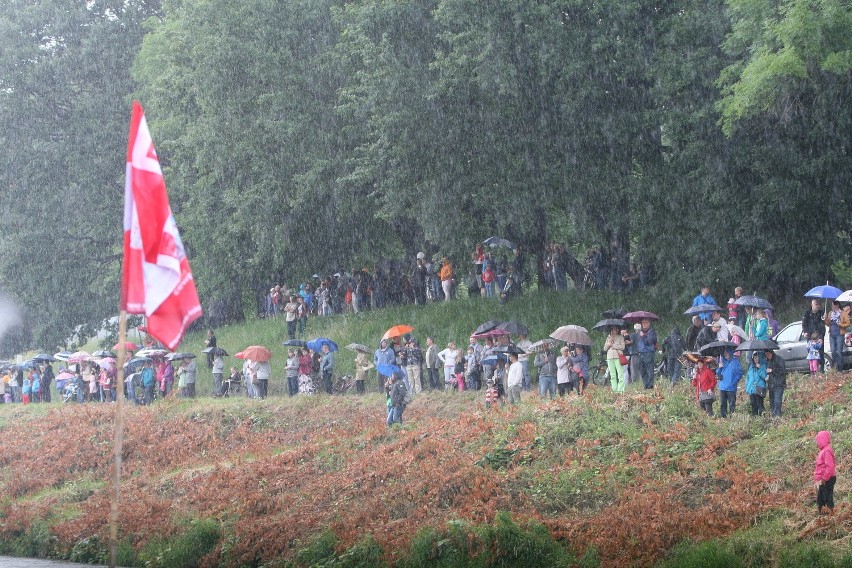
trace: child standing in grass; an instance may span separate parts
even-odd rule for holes
[[[816,441],[819,451],[815,462],[814,477],[814,485],[817,492],[817,500],[818,512],[821,514],[833,512],[834,506],[833,491],[836,479],[836,471],[834,451],[831,445],[831,434],[827,431],[820,431],[816,437]]]
[[[811,337],[807,344],[808,353],[806,358],[809,362],[810,375],[814,376],[819,372],[820,358],[820,352],[822,348],[822,340],[817,333],[812,333],[810,337]]]
[[[32,389],[30,376],[28,374],[23,380],[21,402],[26,405],[30,402],[31,389]]]

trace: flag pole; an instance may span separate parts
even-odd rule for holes
[[[127,314],[126,310],[121,310],[119,318],[119,345],[117,369],[113,451],[114,451],[114,461],[113,465],[109,523],[109,568],[116,568],[116,562],[118,538],[117,534],[118,526],[120,485],[123,444],[124,414],[123,410],[124,388],[124,365],[126,357]]]

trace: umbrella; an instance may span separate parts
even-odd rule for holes
[[[77,363],[89,360],[92,356],[88,352],[82,351],[77,351],[68,356],[67,362],[73,363]]]
[[[93,353],[92,356],[96,358],[115,358],[116,356],[115,354],[110,351],[104,350],[98,350]]]
[[[498,237],[493,236],[486,239],[483,243],[484,244],[491,247],[503,247],[511,249],[515,248],[515,244],[506,239]]]
[[[829,299],[833,300],[839,297],[844,292],[841,290],[833,286],[827,284],[814,287],[804,294],[804,297],[808,298],[825,299]]]
[[[282,343],[283,346],[294,347],[307,347],[307,342],[303,340],[294,339],[290,339]]]
[[[612,309],[602,312],[601,317],[605,319],[623,319],[623,317],[627,312],[627,310],[623,308],[619,308],[615,309]]]
[[[610,318],[608,319],[604,319],[600,321],[593,326],[593,329],[598,330],[604,330],[613,326],[618,327],[624,327],[625,323],[623,319],[616,319]]]
[[[327,338],[321,337],[308,342],[306,346],[313,351],[317,352],[321,351],[324,345],[328,345],[330,351],[333,352],[338,351],[338,347],[336,343],[331,340]]]
[[[684,312],[684,315],[695,315],[715,311],[722,312],[723,310],[720,306],[713,304],[700,304],[690,308]]]
[[[493,348],[491,352],[493,353],[516,354],[516,355],[527,354],[524,350],[514,345],[511,344],[507,345],[500,345]]]
[[[394,374],[401,374],[402,370],[399,366],[391,364],[379,364],[376,368],[378,373],[384,376],[388,377]]]
[[[140,348],[138,346],[132,342],[128,341],[126,341],[124,345],[126,351],[136,351]],[[121,350],[120,349],[122,344],[118,343],[111,348],[115,351]]]
[[[553,343],[553,341],[548,339],[544,339],[536,342],[532,344],[528,349],[527,347],[526,353],[537,353],[545,351],[545,345],[549,345]]]
[[[490,320],[477,327],[472,336],[485,333],[493,330],[503,322],[496,320]]]
[[[177,353],[173,353],[166,355],[166,359],[173,361],[178,360],[191,359],[196,358],[196,355],[192,353],[179,352]]]
[[[729,349],[735,349],[738,347],[735,343],[728,341],[714,341],[703,346],[699,350],[699,354],[707,356],[720,356],[725,351]]]
[[[54,355],[55,359],[61,361],[66,361],[66,363],[68,359],[72,354],[73,353],[67,351],[62,351],[55,354]]]
[[[386,331],[382,338],[384,340],[402,336],[414,330],[412,326],[404,324],[400,324],[392,327]]]
[[[748,339],[748,335],[743,328],[734,324],[729,323],[728,326],[729,333],[732,335],[736,335],[743,339]]]
[[[135,357],[126,363],[125,367],[132,372],[134,372],[143,366],[144,363],[153,361],[148,357]]]
[[[223,348],[219,347],[209,347],[202,350],[202,352],[207,353],[211,353],[215,356],[228,356],[228,354]],[[139,356],[141,351],[136,355]]]
[[[635,311],[624,314],[623,319],[628,322],[632,323],[636,323],[640,322],[645,319],[652,320],[660,320],[659,316],[651,312],[645,311]]]
[[[345,347],[352,351],[369,354],[373,351],[370,348],[362,344],[355,343],[351,343]]]
[[[62,381],[74,378],[73,374],[69,372],[61,372],[56,376],[56,380],[61,381]]]
[[[496,328],[489,331],[482,333],[472,335],[471,338],[477,339],[482,338],[502,336],[510,335],[509,332],[499,328]]]
[[[27,369],[33,369],[37,364],[36,362],[31,359],[25,361],[17,366],[18,368]]]
[[[258,345],[246,347],[242,352],[246,358],[259,362],[265,362],[272,358],[272,353],[268,348]]]
[[[240,352],[235,353],[234,357],[240,359],[245,359],[247,358],[244,352],[242,351],[238,351]]]
[[[559,328],[549,335],[551,338],[556,339],[570,343],[591,346],[592,342],[586,329],[580,326],[574,325],[566,325]]]
[[[852,290],[847,290],[841,294],[836,298],[835,299],[840,302],[852,302]]]
[[[136,353],[137,356],[152,357],[163,356],[169,353],[166,350],[157,348],[144,348]]]
[[[32,358],[33,361],[42,362],[52,362],[57,360],[55,357],[48,354],[47,354],[42,353],[37,355]]]
[[[743,296],[737,299],[734,303],[738,305],[763,309],[772,309],[772,305],[766,299],[751,295],[746,295],[748,296]]]
[[[752,340],[750,341],[746,341],[742,343],[737,347],[737,351],[766,351],[779,349],[779,345],[773,340]]]
[[[509,334],[520,335],[528,336],[529,331],[528,327],[521,323],[514,320],[512,320],[501,324],[495,328],[508,332]]]

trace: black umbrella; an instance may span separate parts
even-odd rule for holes
[[[207,353],[212,353],[213,356],[228,356],[228,354],[223,348],[219,347],[209,347],[202,350],[202,352]]]
[[[618,327],[624,327],[625,323],[623,319],[607,318],[609,319],[604,319],[595,324],[592,329],[599,330],[604,330],[609,328],[613,326]]]
[[[298,347],[302,348],[307,347],[307,342],[302,340],[295,339],[291,339],[282,343],[283,346],[294,347]]]
[[[48,354],[42,353],[37,355],[32,358],[33,361],[44,362],[52,362],[57,360],[56,358]]]
[[[179,353],[174,353],[166,355],[166,359],[173,361],[177,360],[192,359],[197,357],[194,353],[184,352],[177,352]]]
[[[768,300],[752,295],[746,295],[748,296],[743,296],[735,300],[734,304],[739,305],[763,309],[772,309],[772,306]]]
[[[719,356],[729,349],[736,349],[738,344],[728,341],[715,341],[702,346],[699,350],[700,355]]]
[[[491,353],[496,353],[515,354],[519,355],[527,353],[524,350],[512,344],[507,345],[499,345],[491,349]]]
[[[737,351],[773,351],[779,349],[779,345],[773,340],[752,340],[743,342],[737,347]]]
[[[621,319],[629,312],[623,308],[618,308],[616,309],[612,309],[602,312],[601,317],[605,319]]]
[[[115,358],[116,356],[113,352],[106,350],[98,350],[93,353],[92,356],[96,358],[104,358],[108,357]]]
[[[721,312],[724,310],[721,307],[715,304],[700,304],[690,308],[684,312],[684,315],[695,315],[708,312],[712,312],[716,311]]]
[[[525,336],[529,334],[529,330],[528,327],[514,320],[506,322],[497,326],[497,329],[501,329],[511,334],[518,335],[523,335]]]
[[[489,320],[476,328],[472,335],[476,335],[485,333],[493,330],[503,323],[503,322],[496,320]]]

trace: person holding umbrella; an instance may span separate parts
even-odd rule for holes
[[[700,288],[700,294],[695,297],[693,301],[693,307],[701,305],[717,305],[716,301],[710,294],[710,287],[705,285]],[[698,314],[705,323],[709,322],[711,319],[712,311],[705,311]]]
[[[737,386],[743,375],[743,371],[742,366],[738,357],[733,357],[733,350],[729,348],[723,352],[720,365],[716,372],[719,377],[718,383],[720,394],[720,417],[725,418],[734,412],[736,405]]]
[[[610,328],[610,332],[605,341],[604,348],[613,392],[620,393],[624,393],[626,385],[625,376],[622,358],[626,358],[624,354],[626,347],[626,342],[625,337],[628,332],[617,326],[613,325]]]
[[[334,354],[330,349],[329,344],[322,344],[322,357],[320,361],[320,371],[322,375],[323,387],[328,394],[332,394],[333,387],[332,382],[332,376],[334,365]]]
[[[394,365],[396,362],[396,352],[390,347],[387,339],[382,339],[380,343],[380,347],[375,351],[373,363],[378,370],[379,365]],[[380,392],[384,392],[384,386],[389,376],[385,376],[380,372],[378,372],[378,380]]]
[[[844,371],[844,339],[846,331],[850,324],[849,317],[841,309],[839,301],[835,300],[832,303],[832,310],[826,314],[823,320],[828,329],[829,335],[829,340],[834,368],[839,372]]]
[[[543,350],[536,355],[534,363],[538,370],[539,380],[539,393],[541,398],[545,398],[545,394],[549,393],[549,397],[552,401],[556,393],[556,380],[558,371],[556,355],[552,352],[551,347],[549,342],[544,342],[543,346]]]
[[[638,351],[640,367],[640,374],[645,390],[654,388],[654,356],[658,340],[656,332],[651,325],[651,319],[645,318],[641,320],[641,330],[637,333],[638,341]]]
[[[781,418],[784,391],[786,387],[786,366],[783,358],[776,356],[773,350],[767,350],[765,353],[765,361],[768,389],[770,401],[770,416]]]
[[[748,369],[745,390],[750,397],[751,409],[751,415],[756,417],[764,414],[764,399],[766,392],[766,379],[767,373],[760,353],[756,351],[752,353]]]
[[[819,352],[819,361],[820,369],[824,371],[825,359],[822,341],[825,335],[826,329],[821,305],[819,299],[812,299],[810,308],[804,314],[802,320],[802,335],[805,340],[813,339],[814,333],[820,341]]]

